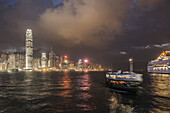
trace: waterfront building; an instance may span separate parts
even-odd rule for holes
[[[60,56],[59,61],[59,68],[62,69],[63,67],[63,56]]]
[[[88,59],[84,59],[83,69],[86,70],[88,70],[90,68],[89,61]]]
[[[60,67],[59,68],[60,63],[60,57],[59,56],[55,56],[55,66],[58,70]]]
[[[8,52],[0,52],[0,71],[6,71],[7,70],[8,60]]]
[[[62,69],[67,70],[69,69],[69,60],[68,56],[65,55],[62,63]]]
[[[33,41],[32,30],[31,29],[27,29],[26,34],[26,69],[32,69],[33,65],[32,67],[33,55]]]
[[[49,53],[49,60],[48,65],[50,68],[55,67],[56,64],[55,59],[55,54],[51,48],[51,51]]]
[[[69,68],[69,70],[75,70],[74,61],[70,61]]]
[[[78,71],[82,71],[83,69],[83,63],[82,59],[79,59],[77,65],[77,69]]]
[[[15,60],[16,64],[15,62],[16,67],[15,65],[16,69],[23,70],[25,66],[25,54],[22,52],[18,52],[14,53],[15,55]]]
[[[41,62],[41,66],[42,68],[46,68],[47,66],[47,58],[46,53],[42,53]]]
[[[3,62],[7,60],[8,60],[8,54],[10,53],[6,52],[1,52],[0,55],[0,63],[2,61]]]
[[[0,71],[6,71],[7,69],[7,63],[3,62],[1,62],[0,65]]]
[[[16,69],[15,54],[13,53],[12,53],[9,55],[8,64],[9,62],[8,69]]]
[[[41,59],[39,58],[34,58],[33,61],[33,69],[36,70],[39,68],[41,68]]]
[[[102,67],[103,66],[99,65],[99,69],[102,69]]]
[[[7,65],[7,69],[14,69],[23,70],[23,69],[25,66],[25,57],[24,53],[16,52],[14,53],[9,54],[8,62]]]

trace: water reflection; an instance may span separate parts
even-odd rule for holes
[[[78,86],[76,88],[79,93],[78,92],[77,97],[80,101],[81,100],[80,104],[76,104],[77,107],[80,108],[81,111],[87,111],[91,110],[89,111],[96,109],[96,107],[89,102],[88,102],[92,97],[91,92],[90,94],[91,82],[92,82],[90,76],[88,74],[84,74],[82,75],[77,77],[77,84]]]
[[[111,103],[109,105],[110,109],[110,112],[113,113],[119,112],[126,113],[140,112],[161,113],[168,113],[166,112],[170,111],[170,81],[170,75],[168,74],[149,74],[145,73],[144,76],[144,82],[142,86],[143,86],[143,93],[137,94],[131,94],[127,92],[120,91],[114,90],[109,88],[108,90],[110,93],[110,95],[108,95],[109,99],[107,100]]]
[[[170,75],[168,74],[151,74],[151,86],[152,90],[150,90],[150,92],[152,95],[152,107],[151,112],[152,112],[155,113],[153,112],[162,113],[167,112],[168,108],[170,111]],[[158,107],[153,107],[156,106]]]
[[[72,82],[69,75],[69,72],[64,72],[64,75],[60,81],[61,82],[57,85],[61,86],[57,88],[62,90],[59,94],[59,96],[64,97],[72,97],[71,92],[72,94],[71,83]]]
[[[43,72],[45,73],[37,72],[27,72],[29,73],[22,72],[19,73],[11,73],[13,74],[5,73],[0,73],[0,112],[9,113],[14,111],[17,113],[26,113],[30,112],[35,113],[45,113],[52,112],[50,113],[62,112],[77,113],[81,112],[96,113],[131,113],[135,112],[148,113],[148,112],[155,113],[155,112],[160,113],[168,112],[170,109],[170,81],[170,74],[144,74],[144,82],[142,85],[143,89],[143,93],[137,95],[128,93],[127,92],[117,91],[105,86],[105,74],[101,72],[82,73],[74,72]]]
[[[90,78],[88,74],[84,74],[83,76],[79,76],[77,80],[78,85],[77,89],[78,87],[78,90],[87,91],[89,91],[91,86],[91,82]]]

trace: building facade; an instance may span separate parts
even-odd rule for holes
[[[47,58],[46,53],[42,53],[41,62],[41,66],[42,68],[46,68],[47,66]]]
[[[32,66],[33,60],[33,41],[32,30],[31,29],[27,29],[26,34],[26,69],[31,69],[34,67]]]
[[[51,48],[51,51],[49,53],[49,62],[48,66],[51,68],[55,67],[56,63],[55,58],[55,54],[52,50]]]

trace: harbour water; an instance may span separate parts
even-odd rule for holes
[[[64,113],[62,112],[71,113],[132,113],[166,113],[170,112],[170,74],[152,74],[144,73],[143,78],[144,80],[142,85],[143,89],[140,94],[135,94],[113,89],[107,86],[105,82],[105,72],[86,72],[88,73],[80,72],[18,72],[14,73],[0,73],[0,112],[3,113]]]

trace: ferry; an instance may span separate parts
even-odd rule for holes
[[[106,81],[108,85],[114,88],[123,90],[133,92],[137,92],[141,90],[142,89],[141,84],[143,80],[142,77],[144,75],[140,74],[137,74],[133,72],[129,72],[127,71],[123,72],[120,70],[117,72],[110,72],[106,73]]]
[[[151,73],[170,73],[170,51],[163,51],[160,56],[156,59],[149,62],[147,66],[147,71]]]

